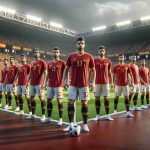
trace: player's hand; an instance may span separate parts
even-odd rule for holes
[[[64,84],[64,88],[68,88],[69,86],[69,82],[68,81],[64,81],[63,86]]]
[[[111,87],[111,89],[114,89],[115,86],[112,82]]]
[[[13,83],[13,88],[17,87],[16,86],[16,83]]]
[[[95,87],[95,83],[93,82],[91,83],[90,84],[90,89],[93,91]]]

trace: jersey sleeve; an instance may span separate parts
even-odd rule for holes
[[[43,61],[43,70],[47,70],[47,66],[45,61]]]

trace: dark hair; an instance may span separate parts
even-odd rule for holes
[[[11,58],[15,59],[13,56],[10,56],[10,60]]]
[[[132,54],[131,57],[136,57],[136,55],[134,54]]]
[[[5,61],[5,60],[8,61],[8,60],[9,59],[5,58],[2,60]]]
[[[40,53],[40,49],[38,48],[34,48],[33,51],[36,52],[34,51],[39,51]]]
[[[59,50],[60,52],[60,48],[58,47],[54,47],[53,50]]]
[[[84,41],[86,40],[82,37],[80,37],[77,39],[77,43],[79,41]]]
[[[21,57],[26,57],[26,54],[21,54]]]
[[[99,46],[98,50],[103,49],[105,49],[105,46]]]
[[[125,55],[122,53],[118,55],[118,57],[123,56]]]

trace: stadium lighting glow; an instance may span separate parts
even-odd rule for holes
[[[38,17],[30,15],[26,15],[27,19],[38,22],[41,22],[42,19]]]
[[[99,26],[101,27],[96,27],[92,28],[92,31],[96,31],[103,30],[107,28],[106,26]]]
[[[131,24],[131,21],[129,20],[125,21],[124,21],[116,23],[117,26],[122,26]]]
[[[11,14],[13,15],[17,12],[15,10],[11,9],[1,6],[0,7],[0,11],[6,12]]]
[[[150,16],[144,16],[146,17],[141,17],[141,19],[139,20],[144,21],[150,20]]]
[[[60,28],[64,27],[62,26],[64,25],[60,24],[54,22],[50,22],[50,25],[54,27]]]

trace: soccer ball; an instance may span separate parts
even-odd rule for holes
[[[74,125],[70,125],[69,130],[69,131],[72,136],[79,136],[81,129],[81,127],[77,125],[76,125],[72,124]]]

